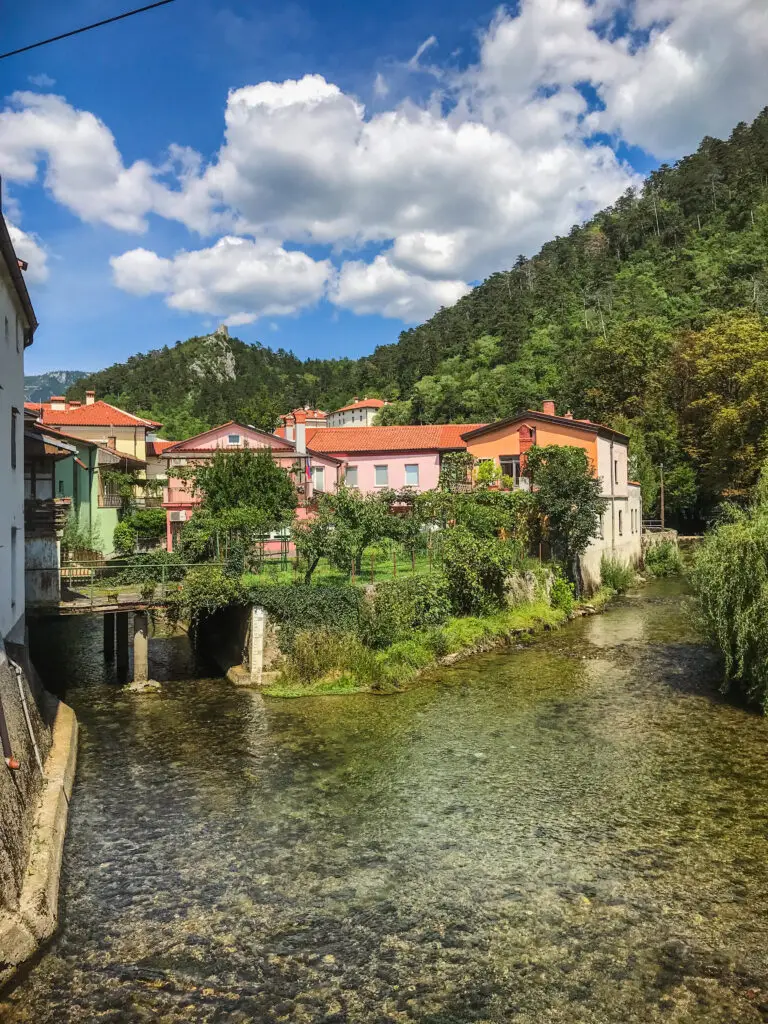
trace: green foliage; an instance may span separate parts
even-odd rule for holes
[[[113,546],[116,553],[125,556],[132,554],[135,550],[137,535],[128,520],[122,520],[117,523],[113,532]]]
[[[291,531],[291,535],[296,551],[297,556],[304,569],[304,583],[309,584],[321,558],[328,557],[331,551],[331,543],[333,532],[333,517],[329,510],[323,508],[320,513],[307,520],[295,522]]]
[[[152,583],[156,584],[181,582],[184,578],[185,572],[183,561],[178,553],[156,550],[132,557],[130,565],[120,570],[116,578],[117,583],[129,585],[133,584]]]
[[[646,572],[650,575],[656,577],[666,577],[681,574],[683,569],[681,556],[677,545],[669,539],[664,539],[658,544],[651,547],[646,551],[644,560]]]
[[[365,606],[361,622],[361,633],[365,643],[372,647],[385,647],[411,634],[414,629],[438,625],[447,619],[452,611],[446,578],[442,574],[433,573],[399,579],[378,584]]]
[[[135,488],[143,482],[136,475],[118,470],[104,467],[99,469],[104,488],[113,494],[118,495],[121,501],[121,516],[125,517],[135,508]]]
[[[64,559],[79,557],[100,557],[101,538],[97,523],[90,529],[80,522],[74,510],[70,510],[61,539],[62,554]]]
[[[471,480],[475,460],[468,451],[458,451],[445,453],[441,458],[439,481],[439,488],[444,491],[453,492],[465,487]]]
[[[328,584],[320,583],[308,585],[299,582],[287,584],[253,584],[244,586],[244,599],[249,603],[261,606],[280,624],[280,647],[285,651],[291,650],[298,631],[325,628],[337,631],[358,634],[364,596],[361,589],[343,584]]]
[[[240,582],[229,575],[221,565],[208,563],[192,566],[180,583],[166,595],[169,603],[168,614],[171,619],[185,619],[193,623],[203,612],[210,613],[228,605],[245,603],[246,597]]]
[[[721,653],[724,661],[724,689],[737,688],[752,702],[768,712],[768,505],[758,504],[735,520],[722,522],[707,534],[696,556],[691,576],[701,621],[706,633]]]
[[[181,533],[178,549],[185,559],[192,561],[229,559],[231,555],[236,553],[240,560],[240,572],[245,568],[245,555],[247,551],[251,559],[259,557],[253,553],[259,540],[270,527],[266,514],[261,509],[250,506],[235,507],[218,512],[213,512],[203,506],[187,521]]]
[[[164,508],[136,508],[127,520],[138,537],[147,539],[158,540],[166,534],[166,513]]]
[[[463,527],[456,527],[446,532],[443,553],[443,572],[446,578],[452,607],[455,613],[465,615],[482,614],[495,607],[500,607],[504,600],[506,579],[514,569],[519,559],[519,550],[509,543],[491,538],[478,537]]]
[[[601,562],[601,584],[615,592],[621,594],[626,593],[635,582],[636,576],[634,569],[628,564],[619,559],[603,555]]]
[[[214,516],[225,514],[235,509],[247,509],[260,514],[263,522],[272,528],[290,523],[298,501],[295,489],[287,472],[277,465],[269,452],[263,449],[255,450],[244,448],[233,451],[218,450],[205,464],[190,467],[188,474],[194,493],[202,495],[202,508]]]
[[[475,481],[478,486],[483,487],[490,487],[496,484],[501,480],[502,474],[500,466],[492,459],[485,459],[480,461],[475,472]]]
[[[572,581],[578,585],[577,561],[579,555],[585,551],[591,538],[597,535],[600,519],[608,502],[600,496],[601,483],[593,475],[593,469],[585,451],[581,448],[561,446],[531,447],[527,454],[527,473],[534,489],[537,507],[555,555],[567,565]]]
[[[358,490],[341,485],[334,493],[325,493],[318,498],[317,516],[326,525],[325,529],[317,526],[312,534],[299,535],[299,541],[303,545],[305,557],[311,550],[313,560],[320,549],[336,565],[343,570],[361,572],[363,551],[370,545],[386,537],[397,538],[402,531],[401,521],[391,513],[391,504],[394,496],[392,492],[362,495]]]
[[[325,626],[310,630],[301,630],[296,633],[290,654],[283,673],[284,681],[306,686],[321,678],[354,669],[359,674],[364,674],[367,667],[370,672],[374,662],[374,655],[366,649],[355,634],[341,631]]]
[[[572,614],[575,602],[574,585],[566,579],[560,568],[556,566],[550,593],[550,603],[552,608],[560,610],[568,616]]]

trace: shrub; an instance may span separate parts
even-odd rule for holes
[[[282,674],[284,681],[306,686],[324,677],[347,673],[364,682],[374,682],[378,674],[375,654],[364,646],[355,634],[323,626],[318,628],[297,631],[294,636],[292,650],[286,661]]]
[[[721,652],[724,660],[724,690],[734,686],[743,692],[750,701],[768,711],[768,510],[762,505],[749,513],[740,515],[735,521],[722,523],[708,534],[694,561],[692,580],[701,623],[706,633]]]
[[[366,643],[373,647],[384,647],[406,637],[413,629],[438,625],[447,619],[451,611],[451,605],[446,578],[440,572],[394,580],[377,585],[371,599],[367,602],[361,624],[361,633]]]
[[[555,571],[549,597],[552,608],[563,611],[567,615],[572,615],[575,600],[574,587],[565,577],[559,566]]]
[[[649,548],[645,555],[645,567],[647,572],[654,577],[666,577],[680,574],[682,570],[682,561],[678,547],[670,539],[665,539],[660,543]]]
[[[116,578],[116,582],[124,584],[163,583],[179,582],[184,579],[185,571],[181,557],[175,552],[153,551],[134,557],[131,565],[120,570]]]
[[[244,587],[244,598],[247,602],[262,606],[280,625],[280,643],[282,651],[290,651],[299,631],[325,627],[340,632],[358,634],[360,627],[364,594],[361,589],[344,584],[328,583],[306,584],[298,581],[289,583],[263,583],[249,584]]]
[[[113,534],[113,543],[114,549],[119,555],[126,556],[132,554],[135,550],[137,535],[135,531],[128,520],[122,520],[116,524]]]
[[[625,593],[634,583],[636,574],[630,565],[618,559],[603,555],[601,562],[601,584],[621,594]]]
[[[173,591],[168,595],[169,605],[169,618],[174,619],[184,617],[193,622],[202,611],[210,613],[227,605],[245,603],[244,591],[239,582],[228,575],[220,565],[200,564],[191,568],[177,590]]]
[[[434,655],[422,638],[416,638],[392,644],[387,650],[380,653],[377,659],[375,685],[399,686],[413,679],[421,668],[425,667],[433,661]]]
[[[504,598],[505,582],[518,560],[516,548],[506,542],[491,538],[476,537],[464,528],[458,527],[446,532],[443,554],[443,572],[447,580],[449,594],[453,610],[459,615],[481,614],[502,605]]]

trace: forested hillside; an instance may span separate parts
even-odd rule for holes
[[[533,259],[519,258],[512,269],[495,274],[454,305],[361,360],[298,360],[291,354],[216,336],[190,339],[92,375],[72,389],[73,398],[89,387],[129,409],[148,412],[166,424],[166,435],[178,437],[230,417],[270,427],[280,412],[303,403],[329,408],[365,392],[398,400],[386,410],[387,423],[493,419],[550,397],[579,416],[602,420],[630,431],[648,510],[652,510],[660,464],[665,466],[668,507],[682,515],[705,512],[725,496],[742,494],[754,481],[768,450],[768,108],[751,125],[739,124],[728,141],[705,138],[695,154],[651,174],[640,191],[630,191],[588,223],[546,244]]]

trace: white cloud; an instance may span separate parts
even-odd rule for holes
[[[330,298],[336,304],[359,314],[377,314],[409,322],[414,322],[426,318],[442,306],[451,305],[470,289],[462,280],[442,280],[428,279],[405,271],[393,265],[386,254],[380,254],[369,264],[359,261],[350,261],[343,264],[330,292]]]
[[[29,75],[28,80],[31,84],[41,88],[49,88],[55,85],[55,79],[44,73],[33,75]]]
[[[178,308],[256,317],[272,306],[292,311],[316,300],[327,286],[331,300],[352,309],[415,320],[461,294],[466,284],[535,251],[546,239],[591,215],[639,179],[614,153],[615,145],[594,139],[598,131],[668,159],[693,149],[703,134],[726,134],[737,120],[753,118],[768,97],[768,25],[764,0],[520,0],[514,14],[501,7],[481,39],[478,62],[460,73],[419,63],[437,39],[426,38],[408,63],[412,69],[433,71],[436,93],[422,104],[407,100],[371,114],[355,97],[318,75],[233,89],[226,103],[223,145],[210,162],[183,145],[171,145],[161,166],[139,160],[127,167],[108,128],[90,112],[76,110],[60,97],[19,92],[0,116],[0,170],[10,181],[34,182],[44,164],[44,182],[53,196],[83,219],[134,232],[144,231],[149,213],[179,222],[207,237],[227,236],[215,245],[167,259],[147,249],[136,249],[115,260],[115,282],[133,291],[160,291]],[[335,283],[330,266],[292,248],[308,244],[329,246],[344,261]],[[389,93],[389,83],[378,73],[373,86],[380,107]],[[365,262],[358,255],[363,246],[379,246],[384,253]]]
[[[315,261],[302,252],[286,250],[277,243],[264,240],[258,242],[228,235],[208,249],[178,253],[170,260],[144,248],[132,250],[110,259],[116,286],[137,295],[163,294],[169,307],[183,311],[226,317],[231,324],[251,322],[261,316],[288,315],[313,304],[323,297],[333,270],[329,260]]]
[[[0,173],[11,181],[30,183],[37,179],[39,162],[45,161],[45,184],[55,199],[89,223],[101,221],[121,230],[143,231],[146,226],[145,216],[157,201],[160,189],[154,180],[154,169],[144,161],[137,161],[126,169],[108,127],[90,112],[76,110],[58,96],[19,91],[12,96],[10,106],[0,113]]]
[[[35,235],[25,232],[11,223],[7,222],[8,231],[16,254],[18,258],[27,262],[28,266],[24,273],[24,277],[28,285],[40,284],[45,282],[49,275],[49,269],[47,264],[48,254],[39,240]]]

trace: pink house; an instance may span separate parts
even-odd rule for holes
[[[418,491],[434,490],[438,485],[442,456],[448,452],[465,450],[467,446],[461,435],[478,427],[470,424],[446,424],[425,426],[361,426],[354,429],[347,427],[328,427],[307,431],[307,443],[314,452],[332,456],[344,462],[343,476],[347,485],[358,488],[362,493],[374,493],[388,488],[398,490],[408,487]]]
[[[231,451],[247,447],[252,449],[265,448],[269,449],[275,462],[293,476],[299,497],[298,518],[307,517],[307,506],[314,494],[326,491],[335,491],[341,475],[342,461],[324,452],[317,452],[306,446],[306,435],[299,429],[297,439],[291,440],[234,422],[229,422],[186,440],[166,447],[161,454],[168,466],[163,505],[166,510],[167,536],[167,550],[173,550],[174,542],[183,525],[193,514],[201,499],[191,493],[188,482],[173,473],[175,468],[202,463],[220,450]],[[279,540],[274,545],[279,549]]]

